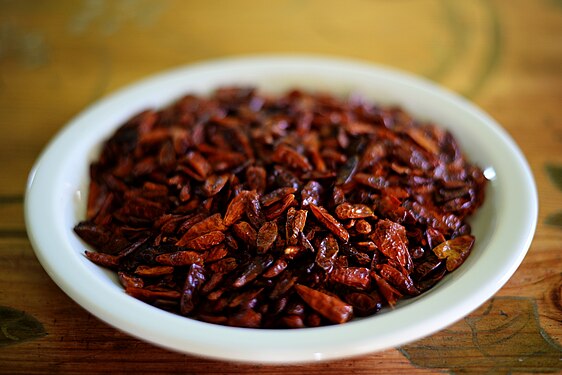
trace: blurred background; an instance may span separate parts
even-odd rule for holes
[[[516,141],[528,159],[536,179],[540,198],[538,229],[531,250],[517,273],[489,304],[451,328],[409,346],[371,355],[359,360],[317,366],[270,369],[266,373],[318,373],[371,373],[377,368],[386,373],[434,373],[425,369],[469,373],[554,372],[562,370],[562,322],[562,105],[562,0],[205,0],[0,0],[0,364],[0,373],[18,368],[24,373],[75,372],[85,364],[94,373],[118,368],[133,372],[188,368],[198,373],[256,373],[256,366],[229,366],[168,352],[126,336],[90,316],[60,291],[41,268],[27,239],[22,209],[27,175],[44,146],[69,120],[103,96],[154,73],[196,62],[238,55],[276,53],[311,54],[351,58],[404,70],[427,78],[454,91],[479,105],[500,123]],[[34,342],[3,347],[15,341],[6,335],[6,311],[25,311],[35,318]],[[449,350],[452,341],[457,343],[459,351]]]
[[[1,0],[0,5],[0,112],[6,147],[0,148],[0,159],[4,160],[18,149],[26,148],[30,154],[36,154],[56,131],[74,115],[100,97],[150,74],[193,62],[233,55],[268,53],[297,53],[331,55],[364,60],[401,69],[427,77],[481,104],[498,105],[505,95],[523,95],[532,101],[537,82],[558,77],[556,85],[560,94],[562,3],[558,0],[287,0],[278,1],[240,0],[235,1],[131,0]],[[14,160],[22,174],[17,180],[23,183],[31,158]],[[13,193],[23,187],[0,184],[0,193]]]

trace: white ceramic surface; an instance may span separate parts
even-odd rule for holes
[[[42,265],[59,287],[81,306],[110,325],[139,338],[173,350],[217,359],[249,362],[290,363],[343,358],[398,346],[438,331],[467,315],[493,295],[506,283],[522,261],[530,245],[536,224],[537,212],[537,193],[531,172],[521,152],[508,135],[492,118],[462,98],[420,78],[364,63],[338,59],[300,56],[260,56],[227,59],[196,64],[154,76],[117,92],[94,104],[66,125],[43,152],[30,173],[25,203],[25,215],[29,238]],[[341,325],[297,330],[262,330],[226,327],[195,321],[160,310],[126,295],[113,274],[89,262],[83,255],[85,247],[71,229],[83,216],[86,204],[88,165],[97,152],[99,144],[130,116],[148,107],[162,107],[188,92],[204,94],[220,85],[254,85],[266,92],[277,92],[297,87],[309,90],[322,90],[343,95],[358,93],[379,103],[400,105],[419,119],[432,121],[451,130],[471,160],[483,168],[490,179],[485,204],[471,221],[477,241],[471,255],[461,267],[428,292],[417,298],[400,303],[394,310]]]

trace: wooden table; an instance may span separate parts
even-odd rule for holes
[[[244,373],[331,373],[545,373],[562,371],[562,2],[558,0],[527,0],[277,1],[204,1],[91,1],[0,1],[0,172],[0,373],[90,373],[113,372],[157,373],[178,372],[205,374]],[[482,307],[458,323],[434,335],[402,347],[349,360],[297,366],[263,366],[218,362],[170,352],[130,337],[101,322],[70,300],[49,278],[36,259],[26,235],[22,210],[26,176],[43,147],[68,120],[103,95],[152,73],[196,61],[232,55],[264,52],[291,52],[325,54],[356,58],[388,65],[423,75],[469,98],[498,120],[520,145],[535,175],[540,199],[540,211],[537,232],[527,258],[505,287]]]

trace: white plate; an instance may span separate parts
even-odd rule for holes
[[[188,66],[149,78],[117,92],[91,106],[68,124],[46,148],[30,173],[25,203],[25,215],[29,238],[42,265],[59,287],[85,309],[109,324],[136,337],[173,350],[218,359],[251,362],[288,363],[336,359],[395,347],[441,330],[468,314],[497,292],[518,268],[530,245],[537,220],[537,194],[533,178],[525,158],[507,133],[489,116],[462,98],[419,78],[389,69],[347,60],[296,56],[271,56],[226,59]],[[147,107],[163,107],[187,92],[205,94],[219,85],[253,85],[271,93],[297,87],[307,90],[323,90],[338,94],[359,93],[382,104],[399,104],[419,119],[432,121],[451,130],[471,160],[483,168],[490,179],[485,203],[472,220],[473,232],[477,240],[471,255],[463,265],[428,292],[417,298],[401,303],[393,310],[342,325],[294,330],[262,330],[226,327],[192,320],[160,310],[126,295],[114,275],[88,261],[83,254],[85,247],[72,230],[85,212],[89,164],[103,141],[128,118]]]

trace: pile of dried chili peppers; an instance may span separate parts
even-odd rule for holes
[[[451,133],[433,124],[419,122],[400,108],[379,106],[355,97],[342,99],[326,94],[294,90],[279,96],[263,95],[253,88],[224,87],[207,97],[187,95],[165,109],[144,111],[127,121],[103,145],[99,159],[90,166],[90,181],[86,219],[75,226],[74,231],[97,251],[86,251],[86,256],[93,262],[116,271],[127,294],[169,311],[206,322],[235,326],[258,328],[298,328],[343,323],[355,317],[373,315],[385,306],[394,306],[400,298],[420,295],[462,264],[469,254],[475,240],[466,219],[483,203],[486,181],[481,170],[467,161]]]

